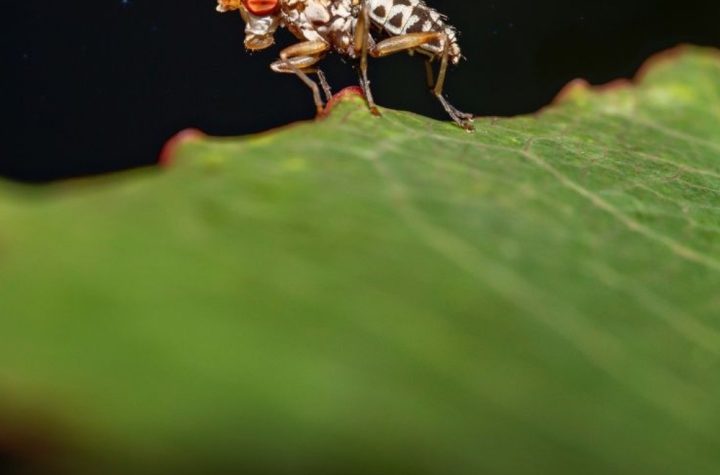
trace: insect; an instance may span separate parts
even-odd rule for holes
[[[452,119],[465,130],[473,130],[473,115],[460,111],[450,104],[442,93],[449,64],[458,64],[462,57],[455,28],[446,23],[446,17],[430,7],[422,0],[218,0],[218,12],[239,11],[246,24],[245,48],[252,51],[261,50],[274,44],[274,35],[279,27],[287,27],[301,42],[282,50],[279,59],[270,65],[274,72],[295,74],[312,90],[314,101],[319,113],[324,109],[321,87],[328,101],[332,94],[324,74],[316,65],[328,52],[333,51],[360,61],[360,84],[370,109],[374,114],[379,115],[370,87],[368,76],[368,57],[383,57],[400,52],[416,53],[424,55],[429,88]],[[439,70],[436,76],[432,64],[439,61]],[[320,85],[309,76],[317,75]]]

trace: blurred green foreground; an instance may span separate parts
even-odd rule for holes
[[[177,149],[171,166],[39,188],[0,183],[0,473],[115,474],[481,475],[720,474],[720,56],[716,51],[687,48],[653,61],[637,84],[595,91],[576,83],[559,103],[537,115],[508,119],[479,119],[475,135],[416,115],[386,110],[382,118],[371,117],[357,96],[340,102],[327,119],[255,137],[188,140]]]

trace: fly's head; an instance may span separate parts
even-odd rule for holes
[[[246,35],[244,44],[247,49],[252,51],[265,49],[274,44],[274,35],[280,24],[280,0],[218,0],[217,11],[224,12],[239,10],[246,24],[245,31]]]

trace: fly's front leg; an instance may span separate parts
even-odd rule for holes
[[[367,0],[363,0],[360,15],[357,22],[354,34],[354,49],[360,52],[360,77],[361,87],[371,112],[375,115],[381,115],[375,103],[370,87],[370,83],[367,72],[368,68],[368,60],[370,36],[370,21]]]
[[[323,56],[329,49],[329,45],[322,41],[307,41],[288,47],[281,51],[279,60],[271,64],[271,70],[280,73],[291,73],[297,75],[312,91],[314,101],[319,115],[323,112],[324,106],[317,83],[308,76],[309,73],[317,72],[320,78],[324,92],[329,94],[329,88],[323,74],[319,70],[311,69]]]
[[[438,42],[443,46],[440,69],[437,79],[433,81],[432,66],[428,63],[426,67],[428,81],[433,93],[451,118],[460,126],[469,131],[475,130],[472,123],[473,115],[459,111],[449,103],[442,93],[449,63],[449,52],[450,44],[445,33],[441,32],[427,32],[423,33],[410,33],[390,38],[379,43],[369,50],[369,54],[374,57],[382,57],[404,51],[411,51],[426,45]]]
[[[332,99],[332,91],[330,86],[324,73],[319,68],[315,68],[315,72],[318,77],[321,86],[328,102]]]

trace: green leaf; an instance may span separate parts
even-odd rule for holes
[[[47,464],[70,473],[431,474],[707,474],[720,472],[720,57],[716,51],[689,47],[653,61],[636,85],[623,84],[600,91],[575,82],[555,105],[534,116],[478,119],[476,134],[409,113],[384,110],[382,118],[372,117],[357,96],[339,102],[327,119],[243,139],[195,138],[176,146],[172,166],[39,188],[0,185],[0,415],[0,458],[26,460],[32,470],[48,472]]]

